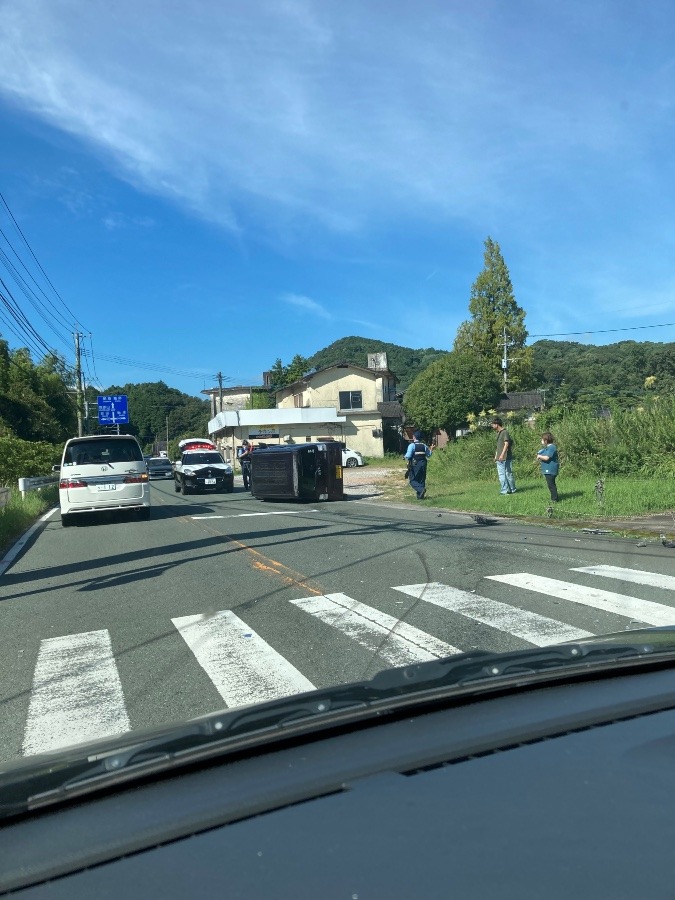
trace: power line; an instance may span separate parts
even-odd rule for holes
[[[207,376],[203,373],[198,373],[173,367],[166,366],[144,362],[122,357],[98,354],[97,359],[113,362],[119,365],[124,365],[133,368],[137,368],[149,370],[181,377],[192,378],[203,380],[207,377],[216,377],[214,376]],[[233,381],[228,377],[223,378],[227,381]]]
[[[637,326],[622,328],[605,329],[601,330],[588,330],[575,332],[548,334],[534,334],[528,336],[532,338],[557,337],[568,336],[575,336],[621,332],[653,328],[674,327],[675,323],[664,323],[660,324]]]
[[[52,283],[36,256],[17,222],[1,191],[0,193],[0,200],[4,206],[15,227],[36,264],[47,282],[63,307],[68,314],[70,322],[78,323],[78,318],[70,309]]]

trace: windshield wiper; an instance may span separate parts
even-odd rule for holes
[[[371,715],[441,698],[458,697],[576,675],[616,669],[641,660],[675,660],[675,626],[641,630],[506,653],[478,651],[383,671],[369,680],[287,697],[242,709],[226,710],[184,724],[156,729],[150,734],[126,734],[90,745],[77,746],[33,760],[26,760],[0,772],[0,819],[87,792],[112,781],[127,780],[146,771],[158,771],[180,762],[186,762],[223,752],[239,752],[284,737],[355,721],[360,713]]]

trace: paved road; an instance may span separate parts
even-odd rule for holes
[[[193,717],[217,709],[372,676],[379,669],[474,649],[510,650],[645,625],[675,624],[675,554],[655,544],[639,548],[636,541],[575,534],[505,523],[480,527],[468,516],[418,507],[398,508],[355,498],[334,504],[260,503],[239,489],[233,494],[182,497],[174,493],[172,482],[153,482],[153,515],[149,523],[121,517],[62,530],[57,511],[25,551],[0,578],[0,760],[16,759],[86,739]]]

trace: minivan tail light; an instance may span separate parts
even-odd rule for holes
[[[63,489],[67,490],[79,488],[87,488],[87,483],[79,479],[72,479],[66,478],[60,480],[59,485],[59,489]]]
[[[148,472],[144,472],[133,475],[129,475],[124,478],[124,483],[129,484],[147,482],[148,480]]]

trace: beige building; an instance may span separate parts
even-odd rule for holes
[[[367,368],[344,362],[308,373],[301,379],[276,392],[276,404],[278,409],[334,408],[339,416],[345,419],[342,439],[351,449],[361,452],[364,456],[384,457],[384,429],[382,404],[396,402],[396,377],[387,367],[386,354],[370,354]]]

